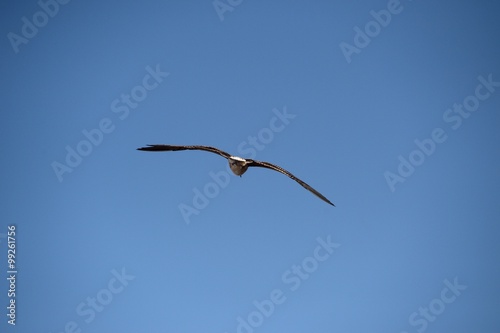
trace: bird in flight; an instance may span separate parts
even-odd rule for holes
[[[230,154],[214,147],[208,146],[193,145],[189,146],[169,145],[158,144],[156,145],[150,145],[136,149],[143,151],[171,151],[194,150],[201,150],[211,152],[220,155],[228,160],[230,168],[235,175],[240,176],[246,172],[249,167],[261,167],[274,170],[286,175],[297,182],[303,187],[330,205],[336,206],[324,196],[309,185],[292,174],[288,171],[276,165],[267,162],[252,160],[230,155]]]

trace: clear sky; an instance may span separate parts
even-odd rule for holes
[[[305,332],[497,332],[500,325],[500,204],[500,115],[500,6],[492,1],[305,1],[83,1],[44,0],[1,3],[0,13],[2,70],[0,244],[0,331],[5,332],[203,332],[224,333]],[[228,173],[225,159],[206,152],[143,153],[135,148],[154,143],[211,145],[238,156],[272,162],[294,173],[337,204],[331,207],[282,174],[264,169],[251,169],[240,178]],[[15,248],[14,274],[8,266],[8,247]],[[9,226],[16,234],[9,240]]]

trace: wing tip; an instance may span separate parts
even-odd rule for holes
[[[335,204],[334,204],[329,200],[325,197],[322,198],[320,197],[322,200],[334,207],[336,207]]]
[[[136,150],[145,151],[149,151],[154,150],[153,146],[154,147],[157,145],[147,144],[146,146],[138,148],[136,148]]]

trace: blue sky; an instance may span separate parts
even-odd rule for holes
[[[354,4],[323,1],[200,1],[90,2],[45,0],[2,4],[0,25],[3,35],[1,139],[2,163],[0,266],[1,331],[12,332],[212,332],[216,333],[313,332],[496,332],[500,324],[499,251],[500,85],[499,6],[487,1],[359,1]],[[227,173],[227,161],[206,152],[147,153],[135,149],[150,143],[212,145],[239,156],[277,163],[311,185],[337,205],[329,206],[285,176],[265,169],[252,169],[240,178]],[[9,296],[8,265],[9,227],[15,228],[15,296]],[[15,326],[8,323],[9,303],[15,299]]]

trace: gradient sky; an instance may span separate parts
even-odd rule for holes
[[[490,1],[359,1],[352,3],[323,1],[113,1],[99,2],[45,0],[1,3],[2,58],[1,167],[0,279],[1,332],[209,332],[218,333],[311,332],[497,332],[500,325],[499,205],[500,167],[500,5]],[[277,163],[311,185],[337,205],[331,207],[283,175],[266,169],[252,169],[241,178],[227,173],[227,161],[207,152],[147,153],[135,149],[151,143],[212,145],[235,155]],[[16,327],[7,323],[8,290],[7,231],[13,224],[16,229]]]

